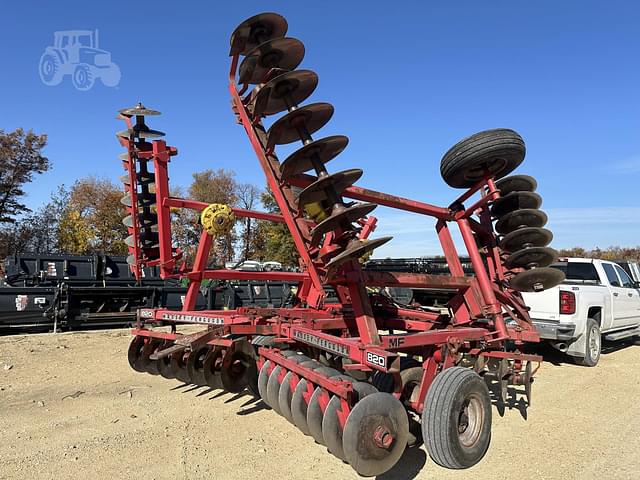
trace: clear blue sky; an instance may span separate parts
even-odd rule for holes
[[[517,130],[527,142],[527,158],[518,171],[537,176],[557,247],[627,245],[640,245],[640,206],[638,200],[640,169],[640,3],[629,1],[449,1],[191,2],[137,1],[83,2],[26,0],[21,2],[3,2],[0,35],[0,129],[23,127],[50,135],[46,152],[53,164],[53,169],[29,185],[28,205],[36,207],[47,199],[56,186],[90,174],[117,179],[121,166],[116,157],[121,150],[113,134],[122,127],[115,112],[140,100],[164,113],[149,124],[168,133],[167,140],[181,152],[172,164],[172,184],[189,185],[191,173],[209,168],[234,169],[240,182],[265,183],[242,128],[235,124],[230,111],[227,84],[229,36],[238,22],[260,11],[277,11],[289,19],[289,35],[301,39],[307,47],[302,67],[317,71],[321,81],[311,100],[333,102],[337,113],[321,134],[347,134],[351,141],[347,150],[329,166],[331,170],[358,167],[366,171],[360,185],[444,205],[459,193],[446,187],[439,174],[440,156],[463,136],[488,128],[507,127]],[[98,84],[85,93],[74,89],[68,78],[59,86],[49,87],[42,84],[36,68],[44,48],[53,42],[53,31],[98,28],[102,48],[110,51],[123,72],[119,87],[108,88]],[[430,219],[379,210],[380,234],[395,233],[396,239],[375,255],[417,255],[438,253]]]

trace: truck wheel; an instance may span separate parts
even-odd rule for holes
[[[597,365],[601,354],[601,331],[596,321],[592,318],[588,318],[587,323],[585,337],[585,353],[584,358],[577,359],[578,363],[584,366],[593,367]]]
[[[525,153],[525,143],[518,133],[509,129],[494,129],[477,133],[459,142],[446,152],[441,161],[440,169],[442,178],[450,186],[456,188],[467,188],[472,186],[482,179],[488,173],[496,179],[501,178],[513,171],[524,159]]]
[[[490,394],[486,383],[478,374],[467,368],[461,367],[451,367],[436,376],[428,391],[422,415],[422,432],[427,451],[434,462],[446,468],[455,469],[469,468],[477,463],[484,457],[491,439],[491,422],[492,418]]]

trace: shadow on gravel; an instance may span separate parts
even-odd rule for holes
[[[502,402],[500,395],[500,390],[499,383],[496,381],[486,382],[489,389],[492,404],[496,409],[502,418],[505,414],[506,410],[517,410],[525,420],[528,418],[528,414],[527,410],[529,406],[525,398],[524,387],[516,389],[512,386],[507,387],[507,398],[506,402]]]
[[[426,452],[417,446],[405,448],[403,455],[393,468],[383,474],[376,477],[377,480],[406,480],[415,478],[426,464],[427,458]]]

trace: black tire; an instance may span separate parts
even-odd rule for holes
[[[470,369],[461,367],[451,367],[436,376],[427,393],[422,418],[422,432],[426,448],[433,461],[444,468],[457,469],[468,468],[478,463],[484,456],[489,446],[491,438],[491,401],[488,388],[484,380]],[[459,430],[466,423],[464,430]]]
[[[494,179],[499,179],[507,175],[520,165],[524,159],[526,150],[524,142],[518,133],[509,129],[493,129],[477,133],[459,142],[446,152],[441,161],[440,169],[442,178],[450,186],[456,188],[469,188],[475,184],[483,178],[487,170],[491,173]]]
[[[585,338],[585,348],[584,357],[575,359],[577,363],[583,366],[594,367],[598,364],[601,353],[601,334],[600,327],[594,318],[588,318],[586,327]]]

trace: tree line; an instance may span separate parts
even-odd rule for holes
[[[48,137],[19,129],[9,134],[0,129],[0,260],[17,253],[32,252],[59,254],[81,254],[104,253],[112,255],[127,255],[125,239],[128,234],[122,220],[127,213],[120,200],[124,195],[123,186],[108,179],[91,176],[79,179],[69,186],[61,185],[42,206],[33,210],[24,205],[25,187],[35,176],[47,172],[53,165],[43,153]],[[276,260],[287,266],[297,266],[297,255],[288,231],[283,225],[241,217],[229,234],[216,239],[210,257],[210,264],[219,265],[232,261],[253,260]],[[209,203],[221,203],[245,209],[260,210],[264,208],[271,213],[278,213],[278,208],[270,193],[254,185],[238,182],[233,171],[221,169],[209,170],[194,173],[191,184],[186,188],[175,188],[171,195]],[[173,245],[182,250],[186,259],[194,258],[201,231],[199,224],[199,212],[185,209],[176,209],[171,212]]]
[[[42,206],[33,211],[24,204],[24,187],[37,176],[47,172],[53,165],[43,153],[48,136],[20,129],[11,132],[0,131],[0,260],[17,253],[30,252],[76,254],[104,253],[114,255],[124,255],[128,252],[124,240],[128,233],[121,220],[127,214],[120,200],[124,194],[122,185],[108,179],[91,176],[79,179],[69,186],[61,185]],[[298,261],[296,249],[285,225],[247,218],[237,220],[235,227],[229,234],[215,239],[210,258],[210,264],[223,265],[227,262],[247,260],[278,261],[287,266],[297,266]],[[191,184],[186,188],[175,188],[171,195],[209,203],[221,203],[240,208],[278,213],[279,209],[271,193],[251,184],[238,182],[233,171],[221,169],[209,170],[193,173]],[[173,244],[182,250],[187,259],[194,257],[201,231],[198,212],[184,209],[177,209],[171,213]],[[640,260],[640,247],[623,247],[613,246],[605,249],[596,248],[592,250],[576,247],[558,251],[561,256],[587,257],[611,260]]]

